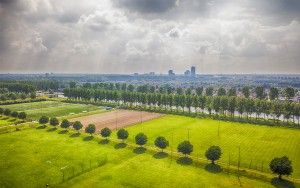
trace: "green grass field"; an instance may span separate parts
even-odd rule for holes
[[[21,123],[19,122],[23,121],[17,118],[10,117],[4,116],[0,116],[0,127],[3,126],[11,125]]]
[[[237,166],[238,158],[238,148],[240,145],[240,158],[242,167],[260,170],[265,172],[269,172],[269,162],[275,157],[286,155],[291,159],[294,169],[292,176],[299,179],[300,177],[300,130],[276,127],[261,126],[250,124],[244,124],[232,122],[220,122],[216,120],[202,119],[170,115],[168,115],[161,118],[126,128],[130,134],[129,138],[133,143],[134,137],[137,133],[142,132],[148,136],[150,145],[153,145],[154,141],[157,136],[165,136],[170,142],[170,149],[176,150],[178,143],[189,138],[190,142],[194,145],[194,149],[193,156],[198,157],[205,158],[204,153],[209,146],[218,145],[222,148],[223,152],[221,162],[228,164],[230,157],[230,163]]]
[[[95,140],[85,141],[86,136],[72,137],[72,133],[64,134],[59,134],[61,130],[49,131],[49,128],[43,129],[38,129],[32,128],[5,134],[0,134],[0,187],[11,188],[26,187],[44,187],[47,183],[52,187],[239,187],[240,185],[244,187],[273,187],[271,183],[254,179],[249,179],[241,176],[238,180],[236,175],[221,172],[216,174],[206,171],[203,167],[194,165],[186,166],[177,164],[175,159],[169,157],[161,159],[154,158],[153,153],[149,152],[141,154],[137,154],[133,152],[133,148],[128,147],[120,149],[115,147],[114,142],[104,145]],[[73,174],[73,167],[76,174],[81,168],[86,169],[90,164],[91,159],[91,166],[95,165],[95,161],[100,160],[104,161],[101,166],[62,183],[60,183],[63,177],[63,170],[65,174],[65,178],[68,178],[68,174]]]
[[[12,110],[13,111],[25,111],[30,119],[36,120],[42,116],[43,115],[45,115],[51,117],[58,117],[70,115],[74,113],[74,114],[83,113],[87,113],[91,111],[95,111],[100,112],[105,110],[98,108],[99,107],[93,105],[77,104],[65,103],[57,101],[42,101],[44,102],[23,103],[19,104],[7,105],[1,105],[0,107],[3,108],[8,108]]]

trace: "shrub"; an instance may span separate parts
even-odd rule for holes
[[[94,124],[90,124],[85,128],[85,132],[90,134],[92,136],[93,133],[95,133],[96,128]]]
[[[26,119],[27,115],[25,112],[20,112],[18,116],[19,119]]]
[[[118,139],[121,139],[124,143],[124,140],[128,138],[129,134],[127,130],[123,129],[119,129],[121,130],[118,130],[117,135]]]
[[[60,123],[61,128],[65,128],[66,129],[70,126],[70,122],[66,119],[64,119],[61,123],[61,125]]]
[[[284,156],[280,158],[274,158],[270,163],[270,165],[269,165],[272,172],[277,174],[280,176],[277,178],[282,179],[282,175],[290,175],[293,171],[292,165],[290,160],[285,156]]]
[[[3,114],[4,111],[3,108],[0,108],[0,115]]]
[[[9,109],[5,109],[3,113],[4,115],[9,116],[11,114],[11,110]]]
[[[77,121],[73,123],[73,128],[79,132],[79,131],[83,126],[80,121]]]
[[[49,118],[46,116],[42,116],[41,118],[40,116],[39,123],[44,125],[48,123],[49,122]]]
[[[101,129],[100,133],[102,137],[106,138],[110,136],[111,134],[111,130],[109,128],[105,127],[106,128]]]
[[[143,133],[139,133],[135,136],[135,140],[136,144],[142,146],[146,144],[147,142],[147,136]]]
[[[220,158],[222,154],[221,149],[219,146],[212,146],[208,148],[205,154],[205,155],[207,159],[212,161],[212,164],[216,164],[214,162]]]
[[[156,146],[162,150],[163,152],[163,148],[164,149],[169,146],[169,141],[165,139],[167,138],[160,136],[156,138],[155,142],[155,146]]]
[[[56,118],[54,117],[50,119],[50,125],[55,126],[59,125],[59,120]]]
[[[11,113],[12,118],[13,117],[16,118],[18,117],[18,112],[14,111]]]
[[[188,141],[184,141],[180,143],[177,148],[178,152],[179,152],[185,155],[185,156],[190,154],[193,150],[193,145]]]

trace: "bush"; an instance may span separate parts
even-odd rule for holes
[[[93,133],[95,133],[96,128],[94,124],[90,124],[85,128],[85,132],[90,134],[92,136]]]
[[[83,126],[80,121],[77,121],[73,123],[73,128],[79,132],[79,131]]]
[[[290,175],[293,171],[292,165],[290,160],[285,156],[284,156],[280,158],[274,158],[270,163],[270,165],[269,165],[272,172],[277,174],[279,175],[278,178],[281,179],[282,179],[282,175]]]
[[[165,139],[167,138],[160,136],[156,138],[155,142],[155,146],[156,146],[162,150],[163,152],[163,148],[164,149],[169,146],[169,141]]]
[[[11,114],[11,110],[9,109],[5,109],[3,113],[4,115],[9,116]]]
[[[193,145],[188,141],[184,141],[180,143],[177,148],[178,152],[179,152],[185,155],[185,156],[190,154],[191,152],[192,154],[193,149]]]
[[[65,128],[66,129],[70,126],[70,122],[66,119],[64,119],[61,123],[61,125],[60,123],[61,128]]]
[[[49,118],[46,116],[42,116],[41,118],[40,116],[39,123],[42,124],[47,124],[49,122]]]
[[[222,149],[218,146],[213,146],[209,147],[205,154],[205,155],[207,159],[212,161],[212,164],[216,164],[214,162],[220,158],[222,153],[221,150]]]
[[[100,133],[102,137],[106,138],[110,136],[111,134],[111,130],[109,128],[105,127],[106,128],[101,129]]]
[[[121,130],[118,130],[117,135],[118,139],[121,139],[123,141],[128,138],[129,134],[127,130],[123,129],[119,129]]]
[[[135,136],[135,140],[136,144],[142,146],[146,144],[147,142],[147,137],[144,133],[140,133]]]
[[[26,119],[27,115],[25,112],[20,112],[18,116],[19,119]]]
[[[12,118],[13,117],[16,118],[18,117],[18,112],[14,111],[11,113]]]
[[[59,125],[59,120],[56,118],[54,117],[50,119],[50,125],[55,126]]]
[[[3,108],[0,108],[0,115],[2,115],[4,111]]]

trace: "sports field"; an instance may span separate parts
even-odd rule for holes
[[[162,114],[156,113],[128,110],[113,110],[115,111],[105,113],[89,115],[76,118],[72,118],[68,120],[73,121],[71,122],[80,121],[85,127],[89,124],[95,124],[96,128],[98,131],[105,127],[107,127],[111,129],[117,129],[129,126],[138,123],[151,120],[159,117],[163,115]]]
[[[44,187],[47,183],[52,187],[239,187],[240,185],[244,187],[273,187],[270,182],[266,182],[255,179],[250,179],[243,177],[237,178],[237,176],[221,172],[216,174],[206,171],[203,167],[194,165],[186,166],[177,164],[175,159],[168,158],[158,159],[154,157],[153,153],[147,152],[140,154],[133,153],[133,148],[128,147],[124,148],[118,148],[113,142],[105,145],[101,144],[95,139],[86,141],[85,136],[73,137],[73,133],[63,134],[59,134],[61,130],[49,131],[49,128],[43,129],[37,129],[33,128],[6,134],[0,134],[0,187],[6,188],[31,187]],[[69,175],[88,168],[89,165],[94,166],[96,161],[102,161],[101,166],[77,176],[62,183],[63,173],[67,180]]]
[[[130,134],[129,139],[134,142],[134,135],[140,132],[145,133],[149,139],[149,144],[153,145],[154,141],[157,136],[165,136],[170,142],[170,149],[176,150],[178,143],[184,140],[189,140],[194,146],[193,156],[204,158],[204,153],[209,146],[216,145],[220,146],[223,150],[223,154],[220,161],[228,165],[229,159],[231,165],[237,165],[239,149],[240,147],[240,156],[241,166],[254,169],[261,170],[265,172],[269,172],[269,162],[275,157],[287,155],[292,160],[294,171],[292,177],[300,179],[300,130],[276,127],[265,126],[261,126],[250,124],[245,124],[232,122],[228,122],[206,119],[200,119],[181,116],[168,115],[157,119],[130,127],[126,128]]]
[[[65,103],[57,101],[44,101],[40,102],[26,103],[7,105],[1,105],[1,108],[8,108],[12,110],[13,111],[25,111],[30,119],[36,120],[40,118],[43,114],[49,117],[59,117],[72,115],[81,113],[82,114],[87,113],[91,111],[95,111],[100,112],[104,111],[103,109],[93,105],[77,104]]]

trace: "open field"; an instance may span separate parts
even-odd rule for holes
[[[72,136],[74,133],[60,134],[60,130],[52,131],[48,128],[44,129],[37,129],[34,128],[5,134],[0,134],[0,187],[11,188],[26,187],[43,187],[48,183],[53,187],[238,187],[241,185],[244,187],[273,187],[271,183],[254,179],[250,179],[243,177],[238,178],[234,175],[221,172],[216,174],[206,171],[203,167],[194,165],[188,166],[177,164],[175,160],[169,157],[161,159],[155,158],[153,153],[149,152],[138,154],[134,153],[132,148],[128,147],[124,148],[119,148],[112,142],[106,145],[100,144],[96,139],[88,141],[84,135],[77,137]],[[64,171],[65,179],[71,174],[74,169],[75,175],[81,168],[86,169],[89,165],[93,166],[98,159],[103,162],[101,166],[60,184]]]
[[[130,135],[129,139],[134,142],[134,135],[140,132],[145,133],[148,137],[148,144],[153,145],[154,141],[157,136],[165,136],[170,142],[170,149],[176,150],[178,143],[189,139],[194,146],[193,156],[204,158],[204,153],[209,146],[218,145],[222,148],[223,154],[220,161],[228,165],[229,159],[231,165],[237,165],[238,159],[238,149],[240,145],[240,156],[241,166],[254,169],[261,170],[265,172],[269,172],[269,162],[275,157],[287,155],[292,161],[294,172],[291,176],[300,179],[300,130],[266,126],[258,126],[251,124],[244,124],[232,122],[226,122],[214,120],[192,118],[172,115],[168,115],[163,117],[127,128]]]
[[[130,125],[131,125],[145,121],[148,121],[159,117],[163,115],[160,115],[162,114],[139,111],[125,110],[116,110],[112,112],[110,112],[90,115],[77,118],[70,119],[70,121],[74,122],[75,121],[79,121],[85,126],[86,126],[91,123],[95,124],[98,131],[105,127],[109,127],[111,129],[116,129],[126,127]]]
[[[75,104],[65,103],[57,101],[44,101],[40,102],[26,103],[7,105],[1,105],[1,108],[8,108],[12,110],[13,111],[25,111],[30,119],[36,120],[42,116],[43,115],[45,115],[51,117],[58,117],[65,116],[73,114],[84,113],[97,110],[99,112],[104,111],[104,109],[100,109],[99,107],[92,105],[79,104]]]

